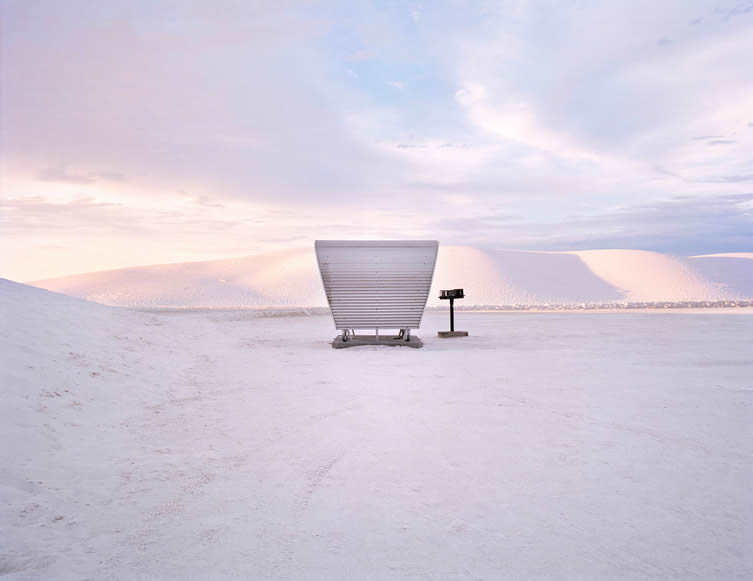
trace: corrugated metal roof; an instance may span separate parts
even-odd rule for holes
[[[437,255],[438,241],[326,241],[320,240],[315,242],[316,255],[326,294],[337,329],[407,328],[414,329],[419,327],[430,289]]]

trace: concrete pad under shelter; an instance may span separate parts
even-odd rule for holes
[[[368,345],[385,346],[399,346],[415,348],[421,348],[424,344],[418,336],[411,335],[409,342],[402,339],[394,339],[389,335],[380,335],[377,342],[377,335],[360,335],[351,336],[348,341],[343,341],[341,334],[333,339],[332,348],[338,349]]]

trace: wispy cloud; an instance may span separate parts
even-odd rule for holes
[[[63,167],[52,167],[43,169],[36,174],[39,181],[56,183],[77,184],[91,184],[99,180],[117,182],[122,182],[126,181],[126,177],[122,173],[108,171],[93,173],[81,173],[71,172]]]
[[[732,183],[749,182],[753,182],[753,174],[749,174],[745,175],[740,175],[722,176],[711,182],[715,183],[721,182]]]
[[[654,203],[635,205],[591,215],[571,215],[567,224],[528,220],[522,217],[502,214],[481,215],[455,220],[443,220],[436,225],[447,231],[447,236],[458,241],[458,233],[478,233],[472,243],[483,245],[492,231],[498,243],[489,245],[504,248],[520,248],[544,250],[565,250],[603,248],[621,248],[650,250],[683,255],[735,251],[741,248],[753,248],[753,193],[714,197],[679,196],[675,199]],[[695,233],[699,230],[713,233],[713,241],[699,240]],[[577,226],[577,234],[573,233],[571,225]]]
[[[78,184],[86,184],[93,183],[95,180],[91,176],[72,173],[63,168],[54,167],[56,168],[47,168],[41,171],[37,174],[37,178],[41,181],[50,182],[56,182]]]

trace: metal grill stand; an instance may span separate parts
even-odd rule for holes
[[[441,290],[439,298],[442,300],[450,300],[450,331],[438,331],[438,337],[445,338],[468,336],[468,331],[455,331],[454,320],[454,301],[456,298],[460,299],[464,298],[464,289],[453,289],[451,290]]]

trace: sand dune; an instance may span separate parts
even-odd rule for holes
[[[625,293],[625,298],[630,301],[672,301],[695,300],[716,300],[736,297],[736,293],[722,284],[706,278],[693,267],[689,259],[674,257],[652,252],[631,250],[590,250],[574,252],[596,276]]]
[[[467,291],[463,306],[550,305],[667,301],[713,301],[753,299],[753,253],[677,257],[639,250],[596,250],[565,252],[500,251],[460,246],[441,246],[429,306],[440,304],[436,298],[439,288],[463,287]],[[300,248],[234,259],[146,266],[83,274],[33,282],[35,286],[110,305],[141,307],[324,307],[326,302],[312,248]]]
[[[90,273],[31,283],[46,289],[110,305],[145,307],[254,307],[325,306],[326,302],[312,249],[294,249],[235,259],[145,266]]]

